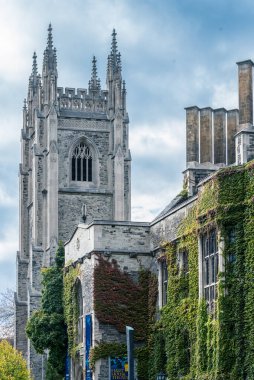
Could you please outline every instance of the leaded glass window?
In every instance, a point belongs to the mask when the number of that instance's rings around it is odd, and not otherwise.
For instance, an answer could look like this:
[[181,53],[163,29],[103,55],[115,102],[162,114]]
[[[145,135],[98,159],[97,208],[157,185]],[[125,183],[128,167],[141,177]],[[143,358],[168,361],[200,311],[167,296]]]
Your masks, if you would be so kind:
[[218,254],[217,237],[216,230],[214,229],[202,235],[202,251],[203,273],[203,291],[204,297],[207,303],[207,306],[210,312],[214,312],[214,306],[217,294],[218,269]]
[[72,158],[72,165],[71,169],[72,173],[72,180],[75,181],[81,181],[92,182],[92,154],[90,149],[84,142],[80,142],[74,149],[73,151]]
[[167,296],[168,278],[168,271],[166,259],[161,262],[161,278],[162,284],[161,282],[162,296],[162,306],[166,305],[167,301]]
[[188,252],[185,250],[179,252],[179,259],[180,269],[181,273],[185,276],[189,273],[189,269],[188,256]]

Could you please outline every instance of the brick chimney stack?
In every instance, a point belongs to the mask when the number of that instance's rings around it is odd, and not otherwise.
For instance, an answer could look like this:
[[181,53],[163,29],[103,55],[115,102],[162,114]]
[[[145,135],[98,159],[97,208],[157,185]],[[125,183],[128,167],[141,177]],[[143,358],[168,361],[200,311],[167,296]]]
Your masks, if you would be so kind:
[[247,61],[237,62],[238,68],[239,92],[239,131],[243,128],[240,126],[244,124],[247,125],[253,125],[253,77],[252,70],[254,63],[250,60],[245,60]]

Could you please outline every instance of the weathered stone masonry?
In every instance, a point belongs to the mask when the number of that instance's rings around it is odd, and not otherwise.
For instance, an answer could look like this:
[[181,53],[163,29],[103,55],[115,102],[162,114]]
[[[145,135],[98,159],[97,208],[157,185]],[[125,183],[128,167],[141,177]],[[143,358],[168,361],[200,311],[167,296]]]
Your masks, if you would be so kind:
[[[57,86],[58,78],[56,56],[56,50],[53,46],[52,29],[49,25],[47,45],[44,54],[42,76],[38,74],[36,53],[34,54],[32,72],[29,79],[28,94],[23,110],[23,125],[21,136],[21,161],[19,173],[20,181],[20,236],[19,251],[17,255],[17,290],[15,298],[16,327],[15,342],[17,349],[21,350],[36,379],[44,379],[44,358],[35,353],[25,335],[26,322],[30,314],[39,307],[41,294],[41,267],[50,265],[54,257],[59,240],[67,241],[77,225],[82,221],[88,223],[97,218],[108,220],[130,220],[130,156],[128,140],[128,116],[126,108],[126,91],[121,72],[121,59],[117,47],[115,30],[112,35],[112,44],[107,67],[107,88],[102,90],[98,76],[95,56],[92,61],[92,74],[87,89],[62,88]],[[72,158],[74,150],[85,145],[90,150],[92,159],[92,177],[83,181],[72,177]],[[85,173],[84,164],[83,160],[82,173]],[[74,170],[81,171],[80,165]]]

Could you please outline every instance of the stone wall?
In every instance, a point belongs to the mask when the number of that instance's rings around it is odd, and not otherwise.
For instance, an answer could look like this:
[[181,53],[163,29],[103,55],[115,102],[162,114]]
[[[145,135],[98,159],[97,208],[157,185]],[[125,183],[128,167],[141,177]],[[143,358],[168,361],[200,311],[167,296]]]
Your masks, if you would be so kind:
[[187,214],[188,210],[192,207],[197,197],[194,197],[189,199],[173,209],[168,211],[168,213],[159,219],[155,219],[151,224],[150,231],[151,246],[151,250],[155,250],[159,248],[161,243],[166,242],[173,241],[177,239],[177,232],[180,224],[183,219]]
[[[97,264],[97,254],[103,255],[109,261],[116,261],[120,269],[125,272],[129,273],[134,282],[138,282],[138,273],[141,268],[151,269],[154,259],[150,251],[151,245],[150,246],[149,223],[119,222],[114,222],[96,221],[88,225],[80,224],[73,235],[71,239],[65,246],[65,254],[66,265],[70,265],[70,263],[80,263],[80,277],[82,286],[84,306],[84,315],[88,314],[92,314],[93,318],[93,345],[100,343],[101,341],[110,342],[126,343],[126,338],[125,334],[121,333],[112,325],[99,322],[95,315],[93,307],[94,303],[93,289],[94,269]],[[108,380],[109,372],[109,364],[107,359],[102,359],[97,361],[94,373],[94,378],[98,380]],[[83,355],[85,355],[85,350],[83,347]]]
[[82,222],[82,205],[85,204],[87,211],[86,223],[90,223],[94,219],[103,219],[108,220],[112,219],[112,194],[108,193],[99,193],[93,192],[89,193],[75,192],[70,192],[60,191],[59,196],[59,239],[65,242],[70,238],[75,229],[78,224]]

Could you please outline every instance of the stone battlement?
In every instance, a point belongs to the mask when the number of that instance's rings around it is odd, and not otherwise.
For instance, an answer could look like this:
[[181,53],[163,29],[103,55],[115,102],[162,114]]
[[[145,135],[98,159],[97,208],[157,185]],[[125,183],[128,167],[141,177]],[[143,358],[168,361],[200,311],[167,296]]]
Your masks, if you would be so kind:
[[105,113],[107,109],[108,94],[108,90],[100,90],[96,91],[79,88],[78,89],[66,87],[64,90],[63,87],[57,87],[57,96],[58,104],[60,109],[66,109],[82,111],[87,112],[100,112]]

